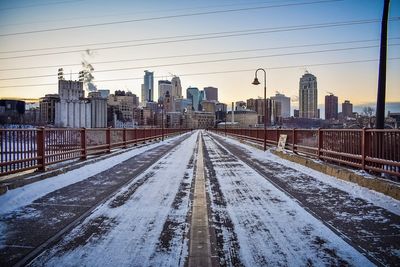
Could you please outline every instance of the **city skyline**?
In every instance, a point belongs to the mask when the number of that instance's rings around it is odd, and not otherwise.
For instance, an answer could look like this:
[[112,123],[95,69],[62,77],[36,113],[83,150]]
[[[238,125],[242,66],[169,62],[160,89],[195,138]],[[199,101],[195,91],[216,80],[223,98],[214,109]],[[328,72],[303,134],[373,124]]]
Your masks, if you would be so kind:
[[[298,80],[306,69],[318,77],[318,103],[323,103],[326,92],[332,92],[339,97],[339,103],[349,99],[355,105],[374,102],[376,97],[378,61],[364,61],[378,58],[379,52],[378,42],[380,30],[379,22],[365,23],[360,20],[381,18],[383,1],[366,1],[355,1],[264,1],[247,3],[223,1],[218,5],[207,2],[192,4],[176,1],[169,5],[155,1],[138,4],[119,1],[123,5],[104,3],[92,5],[91,1],[70,1],[63,3],[22,8],[12,3],[1,3],[2,13],[0,24],[1,52],[52,47],[134,40],[153,39],[139,42],[116,43],[126,48],[108,49],[109,44],[8,53],[1,53],[2,69],[23,68],[55,65],[49,68],[6,71],[0,71],[0,97],[16,97],[37,98],[57,91],[57,80],[56,69],[64,67],[67,78],[70,72],[77,73],[82,69],[81,62],[85,60],[93,65],[94,82],[99,89],[129,90],[140,96],[144,69],[153,72],[155,81],[180,76],[184,90],[191,86],[201,88],[212,86],[219,88],[219,100],[224,103],[262,96],[262,89],[251,86],[252,74],[257,67],[267,68],[267,97],[272,96],[278,91],[294,99],[298,94]],[[399,86],[400,78],[394,74],[399,70],[399,59],[394,59],[400,52],[396,34],[399,30],[398,18],[400,1],[391,1],[390,11],[387,86],[386,102],[400,102]],[[142,21],[120,24],[117,29],[111,25],[14,35],[22,32],[92,24],[93,23],[122,21],[130,18]],[[316,24],[338,22],[340,21],[360,21],[353,25],[317,28]],[[279,27],[314,25],[314,29],[283,29]],[[209,34],[229,31],[239,36],[223,37]],[[40,53],[56,53],[40,57],[40,63],[38,57],[4,58],[25,56]],[[27,76],[47,76],[38,78],[18,79]],[[16,87],[12,86],[46,84],[41,86]],[[122,62],[123,59],[145,59],[136,61]],[[92,12],[88,15],[82,16],[89,7]],[[74,11],[73,18],[82,17],[71,22],[70,15]],[[160,18],[171,15],[182,16],[174,18]],[[116,63],[97,63],[105,61],[120,61]],[[266,26],[273,32],[265,33]],[[73,50],[78,52],[59,54]],[[292,102],[292,106],[298,106],[297,102]],[[46,44],[51,37],[52,44]],[[253,18],[245,20],[251,14]],[[207,33],[204,37],[197,36]],[[85,53],[86,48],[91,52]]]

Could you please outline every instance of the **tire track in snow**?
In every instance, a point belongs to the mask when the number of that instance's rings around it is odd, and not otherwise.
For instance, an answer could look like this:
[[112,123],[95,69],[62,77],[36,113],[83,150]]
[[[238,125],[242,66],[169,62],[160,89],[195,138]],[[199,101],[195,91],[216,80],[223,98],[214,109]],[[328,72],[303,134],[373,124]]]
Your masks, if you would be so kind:
[[255,171],[221,146],[216,144],[210,136],[204,136],[206,147],[209,152],[209,158],[215,170],[215,175],[227,204],[226,211],[232,220],[234,229],[240,246],[239,255],[245,266],[263,266],[267,265],[276,266],[323,265],[359,265],[368,266],[372,265],[366,258],[336,235],[319,221],[309,214],[294,201],[267,181]]
[[220,266],[244,266],[240,259],[239,252],[240,245],[239,245],[232,221],[227,211],[226,212],[227,204],[222,192],[212,163],[210,160],[210,154],[215,154],[215,152],[206,148],[205,142],[205,138],[203,138],[205,172],[206,184],[207,182],[208,195],[210,206],[210,214],[209,218],[211,218],[212,228],[215,232],[216,246],[216,250],[219,257],[219,262]]
[[[43,253],[30,264],[34,266],[58,266],[62,265],[87,266],[108,266],[112,265],[121,266],[161,266],[165,265],[182,266],[184,261],[170,255],[185,255],[182,251],[188,249],[180,243],[171,245],[169,253],[157,253],[157,245],[165,222],[167,218],[180,185],[185,178],[185,173],[189,173],[187,165],[194,148],[197,134],[194,134],[175,148],[134,181],[121,190],[117,195],[96,209],[85,221],[62,238],[60,242],[50,249]],[[92,221],[103,217],[112,222],[111,228],[106,224],[98,226],[107,228],[104,234],[99,236],[89,235],[86,230]],[[133,184],[150,173],[154,171],[154,175],[149,176],[145,182],[133,192],[131,188]],[[82,236],[90,236],[81,246],[75,246],[69,250],[63,250],[70,244],[82,239]],[[110,205],[117,199],[122,199],[122,205]],[[181,208],[184,218],[187,214],[187,209]],[[185,160],[187,164],[182,164]]]
[[[375,263],[379,265],[397,265],[400,259],[400,244],[397,240],[400,236],[400,217],[397,208],[392,208],[399,204],[389,197],[376,195],[370,190],[349,182],[345,182],[310,169],[279,158],[269,153],[265,153],[232,140],[225,140],[215,135],[219,143],[255,169],[267,179],[274,182],[283,190],[309,210],[316,218],[322,221],[331,229]],[[374,198],[380,198],[380,201],[376,203]],[[393,202],[393,206],[388,204]]]

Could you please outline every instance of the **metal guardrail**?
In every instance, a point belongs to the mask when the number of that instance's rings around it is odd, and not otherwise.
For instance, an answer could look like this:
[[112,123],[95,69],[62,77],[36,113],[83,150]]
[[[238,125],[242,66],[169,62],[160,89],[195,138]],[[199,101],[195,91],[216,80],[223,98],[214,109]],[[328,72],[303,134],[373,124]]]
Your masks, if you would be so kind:
[[32,169],[37,169],[40,171],[45,171],[47,166],[61,162],[79,158],[84,161],[88,155],[110,153],[112,149],[119,148],[123,148],[150,140],[159,139],[172,135],[189,131],[188,129],[158,128],[147,128],[142,129],[136,128],[131,129],[105,128],[95,128],[91,129],[79,128],[38,128],[36,129],[0,129],[0,176],[24,171]]
[[[315,158],[338,164],[345,165],[371,172],[380,173],[384,173],[400,177],[400,130],[396,129],[385,130],[375,129],[266,129],[266,136],[267,144],[274,146],[278,144],[279,138],[281,134],[287,135],[286,148],[291,150],[296,153],[302,153]],[[235,136],[257,142],[263,142],[264,138],[264,129],[236,128],[238,129],[212,129],[212,131]]]

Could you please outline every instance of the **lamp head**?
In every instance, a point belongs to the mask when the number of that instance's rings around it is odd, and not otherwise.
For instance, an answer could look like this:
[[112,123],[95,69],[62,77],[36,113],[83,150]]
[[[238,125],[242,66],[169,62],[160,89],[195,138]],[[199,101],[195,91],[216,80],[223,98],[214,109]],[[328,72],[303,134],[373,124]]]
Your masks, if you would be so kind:
[[257,77],[255,77],[253,82],[251,83],[254,85],[259,85],[260,83]]

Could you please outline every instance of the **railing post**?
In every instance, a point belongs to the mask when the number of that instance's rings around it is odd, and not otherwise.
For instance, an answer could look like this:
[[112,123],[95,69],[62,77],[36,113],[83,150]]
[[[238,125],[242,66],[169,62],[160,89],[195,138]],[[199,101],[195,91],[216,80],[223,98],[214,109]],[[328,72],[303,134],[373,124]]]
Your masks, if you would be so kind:
[[135,126],[134,131],[134,145],[137,146],[137,129]]
[[366,152],[366,128],[364,128],[362,129],[361,142],[361,152],[362,160],[361,164],[362,166],[362,170],[365,170],[365,166]]
[[278,145],[279,144],[280,130],[278,129],[276,129],[276,144]]
[[36,146],[37,144],[37,148],[38,166],[39,164],[38,170],[44,172],[46,168],[45,148],[45,128],[43,127],[41,127],[37,129],[37,140]]
[[111,151],[111,127],[108,127],[106,130],[106,137],[107,149],[107,153],[110,153]]
[[80,133],[81,152],[81,156],[80,159],[82,160],[86,160],[87,158],[87,151],[86,134],[86,128],[81,128]]
[[122,148],[126,149],[127,148],[127,144],[126,131],[128,129],[124,128],[123,129],[123,137],[124,147]]
[[323,146],[323,131],[321,131],[321,128],[318,128],[318,149],[317,153],[318,159],[321,159],[321,150]]
[[292,150],[293,154],[295,152],[296,136],[296,128],[293,128],[292,133]]

